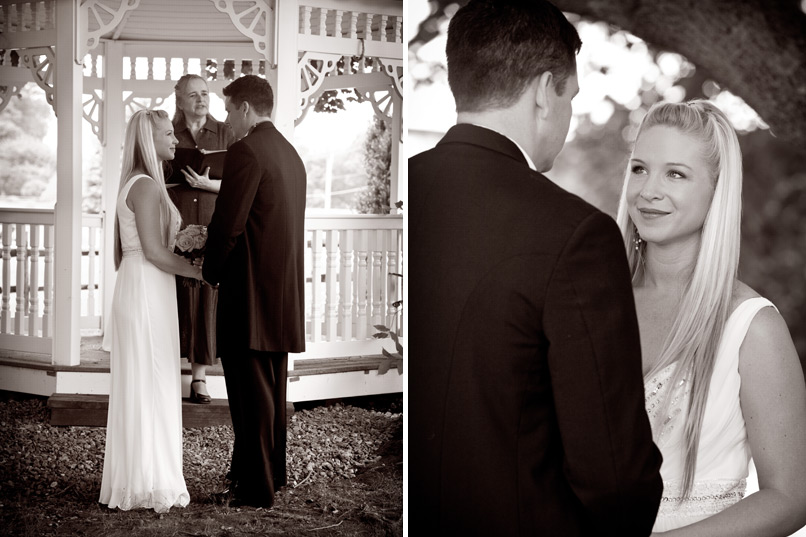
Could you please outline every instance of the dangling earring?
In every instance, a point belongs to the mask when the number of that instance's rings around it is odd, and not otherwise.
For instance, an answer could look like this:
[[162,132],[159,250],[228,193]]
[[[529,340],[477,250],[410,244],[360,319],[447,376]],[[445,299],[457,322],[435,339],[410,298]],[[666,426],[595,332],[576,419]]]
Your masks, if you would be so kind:
[[640,236],[637,226],[634,225],[634,235],[633,240],[634,246],[636,251],[639,251],[642,243],[644,242],[642,238]]

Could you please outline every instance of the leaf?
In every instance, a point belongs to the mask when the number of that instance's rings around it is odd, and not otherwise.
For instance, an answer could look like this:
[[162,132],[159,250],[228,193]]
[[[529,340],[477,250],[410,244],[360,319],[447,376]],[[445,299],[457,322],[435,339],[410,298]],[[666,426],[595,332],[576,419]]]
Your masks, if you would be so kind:
[[378,374],[381,375],[385,374],[390,368],[391,364],[391,360],[388,359],[381,362],[380,363],[378,369]]
[[378,330],[383,332],[387,332],[390,331],[390,328],[389,328],[384,325],[373,325],[374,328]]
[[403,278],[403,275],[399,273],[391,272],[390,271],[389,275],[396,276],[402,278]]
[[392,306],[395,308],[399,308],[402,304],[403,302],[402,300],[398,300],[398,301],[393,302]]
[[375,333],[377,334],[373,334],[373,338],[378,339],[384,339],[389,337],[388,333]]
[[397,366],[398,374],[401,375],[403,374],[403,369],[404,367],[403,360],[400,360],[397,364]]
[[383,355],[389,358],[393,358],[395,357],[384,348],[380,349],[382,350]]
[[402,200],[395,203],[395,207],[399,209],[402,209],[403,205],[403,201]]

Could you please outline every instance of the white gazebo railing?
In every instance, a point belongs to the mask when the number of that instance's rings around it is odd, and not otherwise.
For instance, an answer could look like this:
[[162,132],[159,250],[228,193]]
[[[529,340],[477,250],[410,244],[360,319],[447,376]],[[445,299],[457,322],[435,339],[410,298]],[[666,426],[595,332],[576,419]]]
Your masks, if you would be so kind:
[[[393,326],[402,335],[402,317],[396,314],[395,302],[401,299],[401,278],[391,275],[399,273],[402,259],[403,220],[401,215],[353,215],[349,216],[314,216],[306,219],[306,336],[308,351],[296,359],[380,353],[380,343],[372,337],[378,324]],[[0,209],[2,297],[0,304],[0,349],[48,354],[52,351],[54,263],[54,212],[49,209]],[[82,219],[81,304],[81,329],[99,332],[103,327],[103,293],[113,291],[102,287],[103,247],[103,216],[85,214]]]

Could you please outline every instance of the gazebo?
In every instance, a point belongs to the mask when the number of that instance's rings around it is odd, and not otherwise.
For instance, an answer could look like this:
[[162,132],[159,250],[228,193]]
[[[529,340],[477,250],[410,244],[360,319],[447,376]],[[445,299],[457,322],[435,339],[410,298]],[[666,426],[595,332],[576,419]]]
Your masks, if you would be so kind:
[[[113,220],[125,122],[135,109],[160,107],[181,75],[191,72],[203,75],[216,95],[235,77],[250,73],[268,78],[275,92],[274,124],[293,143],[295,128],[324,91],[353,87],[392,132],[391,203],[405,198],[401,178],[403,44],[401,0],[65,0],[0,1],[0,112],[23,85],[33,82],[42,88],[58,119],[56,208],[0,210],[2,295],[0,303],[0,389],[44,395],[108,393],[108,364],[99,348],[100,338],[81,338],[88,328],[102,333],[116,278],[111,255]],[[376,325],[388,325],[403,337],[402,316],[398,314],[402,279],[389,274],[400,273],[403,260],[403,219],[394,209],[390,215],[307,216],[307,351],[289,363],[289,401],[294,401],[402,391],[402,376],[393,371],[384,374],[383,341],[373,338]],[[103,147],[103,212],[99,215],[82,215],[82,121],[88,121]],[[212,378],[209,385],[213,397],[225,397],[223,378]]]

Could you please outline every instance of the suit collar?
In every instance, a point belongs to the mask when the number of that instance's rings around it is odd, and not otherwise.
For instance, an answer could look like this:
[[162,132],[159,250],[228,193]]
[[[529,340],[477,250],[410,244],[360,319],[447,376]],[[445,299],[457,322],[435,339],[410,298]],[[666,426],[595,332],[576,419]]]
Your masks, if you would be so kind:
[[503,154],[520,162],[528,167],[528,163],[521,149],[509,138],[495,131],[488,128],[476,125],[462,123],[454,126],[450,129],[440,141],[438,145],[446,143],[463,143],[480,146]]
[[247,132],[247,136],[255,132],[259,131],[263,131],[275,128],[272,121],[268,120],[260,122],[255,125]]

